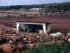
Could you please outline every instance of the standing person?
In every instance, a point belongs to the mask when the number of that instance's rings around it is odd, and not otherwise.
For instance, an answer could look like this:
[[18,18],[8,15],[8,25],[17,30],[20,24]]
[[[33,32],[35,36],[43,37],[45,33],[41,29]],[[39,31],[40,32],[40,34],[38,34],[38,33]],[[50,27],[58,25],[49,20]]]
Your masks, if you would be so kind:
[[65,38],[69,43],[70,41],[70,30],[68,30],[66,34],[66,38]]
[[13,53],[12,50],[11,46],[7,41],[5,38],[1,38],[0,41],[0,48],[3,52],[4,53]]

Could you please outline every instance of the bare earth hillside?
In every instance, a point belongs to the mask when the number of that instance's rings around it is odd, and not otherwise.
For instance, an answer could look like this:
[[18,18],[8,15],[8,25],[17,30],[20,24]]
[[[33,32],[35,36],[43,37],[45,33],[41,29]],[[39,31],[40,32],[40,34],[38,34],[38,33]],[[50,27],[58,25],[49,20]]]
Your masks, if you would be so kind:
[[[53,16],[55,15],[43,16],[31,17],[32,16],[28,17],[24,17],[20,15],[21,16],[16,16],[17,14],[13,16],[12,17],[12,13],[11,15],[7,15],[8,12],[4,12],[6,13],[3,12],[5,14],[2,14],[2,12],[0,12],[0,14],[1,14],[3,15],[0,15],[0,29],[4,28],[8,29],[7,28],[11,29],[9,28],[16,27],[16,22],[21,21],[23,21],[28,22],[26,21],[33,22],[46,22],[51,23],[50,26],[51,24],[52,31],[59,31],[66,30],[70,28],[70,14],[66,15],[57,15]],[[5,15],[6,14],[6,17]]]

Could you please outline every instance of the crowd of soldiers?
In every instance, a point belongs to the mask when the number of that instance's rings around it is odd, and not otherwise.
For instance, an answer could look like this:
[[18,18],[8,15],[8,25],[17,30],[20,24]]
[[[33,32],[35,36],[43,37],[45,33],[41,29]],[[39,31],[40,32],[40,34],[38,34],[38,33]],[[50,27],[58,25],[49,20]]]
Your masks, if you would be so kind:
[[[19,53],[23,51],[23,49],[26,49],[27,47],[31,47],[33,45],[34,42],[31,36],[27,32],[26,34],[21,36],[22,35],[12,34],[12,35],[5,35],[5,36],[0,36],[0,47],[3,50],[4,49],[4,52],[6,52],[6,53],[11,53],[14,52],[14,53]],[[19,51],[21,51],[19,52]],[[18,52],[17,52],[18,51]]]
[[[31,48],[36,47],[36,43],[47,43],[45,44],[51,43],[60,42],[65,39],[66,40],[70,41],[70,32],[69,30],[66,34],[68,36],[63,35],[65,34],[60,34],[59,36],[52,36],[49,34],[38,34],[26,32],[24,33],[18,33],[20,34],[16,33],[12,34],[7,34],[5,33],[0,35],[0,53],[23,53],[23,49],[24,50],[27,48]],[[8,32],[7,31],[7,33],[8,33]]]

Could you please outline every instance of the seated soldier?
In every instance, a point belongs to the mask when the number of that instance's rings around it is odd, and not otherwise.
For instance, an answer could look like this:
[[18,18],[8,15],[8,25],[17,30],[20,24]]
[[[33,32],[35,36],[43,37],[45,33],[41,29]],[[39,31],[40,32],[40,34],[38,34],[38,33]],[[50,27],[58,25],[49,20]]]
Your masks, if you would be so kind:
[[3,52],[4,53],[12,53],[12,49],[10,45],[11,44],[8,44],[7,40],[4,38],[0,38],[0,48]]

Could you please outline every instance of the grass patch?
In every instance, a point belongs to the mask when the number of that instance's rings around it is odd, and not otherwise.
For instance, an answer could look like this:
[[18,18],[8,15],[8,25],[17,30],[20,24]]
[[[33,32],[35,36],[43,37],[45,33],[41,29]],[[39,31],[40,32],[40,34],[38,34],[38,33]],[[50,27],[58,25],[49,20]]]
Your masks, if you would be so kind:
[[47,45],[43,44],[37,46],[39,47],[32,48],[30,49],[26,49],[25,52],[26,53],[70,53],[70,43],[66,41],[65,41],[61,43],[48,44]]

